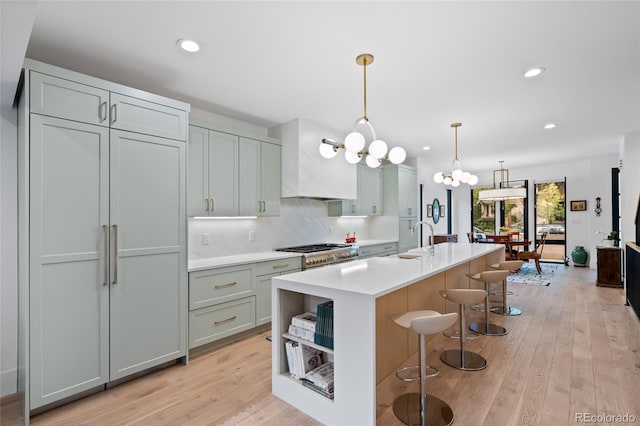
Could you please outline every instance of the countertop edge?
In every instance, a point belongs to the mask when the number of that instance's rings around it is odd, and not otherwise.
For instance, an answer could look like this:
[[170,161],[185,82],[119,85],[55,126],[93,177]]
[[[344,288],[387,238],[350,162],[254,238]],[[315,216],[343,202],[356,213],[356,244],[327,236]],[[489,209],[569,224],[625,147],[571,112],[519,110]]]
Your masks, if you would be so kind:
[[243,264],[290,258],[302,257],[302,255],[298,253],[269,251],[264,251],[262,252],[258,252],[234,255],[216,257],[194,260],[190,260],[188,263],[188,272],[192,272],[216,268],[241,265]]

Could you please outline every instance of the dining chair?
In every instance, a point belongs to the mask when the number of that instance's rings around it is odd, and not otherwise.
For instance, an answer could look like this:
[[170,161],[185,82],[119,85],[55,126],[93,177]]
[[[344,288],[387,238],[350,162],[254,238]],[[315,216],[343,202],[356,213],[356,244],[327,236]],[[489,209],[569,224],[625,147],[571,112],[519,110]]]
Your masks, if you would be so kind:
[[538,274],[541,274],[540,260],[544,247],[547,236],[547,232],[542,232],[535,246],[535,250],[530,252],[524,251],[518,253],[518,260],[534,260]]

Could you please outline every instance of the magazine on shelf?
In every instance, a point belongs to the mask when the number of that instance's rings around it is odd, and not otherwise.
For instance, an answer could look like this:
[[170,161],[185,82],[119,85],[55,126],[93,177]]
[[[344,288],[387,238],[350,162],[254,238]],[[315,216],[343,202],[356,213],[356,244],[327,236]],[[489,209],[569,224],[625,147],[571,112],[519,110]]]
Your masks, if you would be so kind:
[[316,386],[325,391],[329,392],[333,392],[334,380],[334,371],[332,363],[325,363],[306,373],[304,378],[312,383]]
[[315,369],[324,363],[324,359],[322,351],[309,347],[294,341],[287,341],[285,344],[285,348],[290,377],[301,379],[305,378],[307,372]]
[[314,313],[307,312],[294,316],[291,320],[291,324],[298,327],[314,332],[316,331],[317,315]]
[[325,397],[330,399],[334,399],[334,393],[332,389],[332,391],[328,391],[324,390],[307,379],[303,379],[300,381],[304,384],[303,385],[312,390]]

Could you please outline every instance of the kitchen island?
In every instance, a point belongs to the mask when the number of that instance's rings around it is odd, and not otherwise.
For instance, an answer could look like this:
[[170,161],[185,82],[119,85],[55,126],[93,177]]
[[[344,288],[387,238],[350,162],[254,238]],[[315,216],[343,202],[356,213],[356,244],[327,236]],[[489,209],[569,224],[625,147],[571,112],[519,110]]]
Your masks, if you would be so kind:
[[[442,312],[456,311],[456,306],[447,304],[438,294],[439,290],[449,288],[468,288],[472,285],[466,275],[485,270],[486,265],[504,259],[504,246],[461,242],[436,245],[434,256],[421,249],[411,251],[416,257],[408,259],[397,256],[378,257],[325,267],[274,278],[272,282],[273,334],[272,359],[272,393],[278,397],[323,423],[333,425],[372,425],[376,423],[377,386],[417,351],[417,337],[394,324],[390,319],[391,315],[419,309],[430,309]],[[315,312],[317,304],[333,300],[333,350],[308,343],[300,343],[323,350],[327,358],[334,363],[334,398],[330,399],[303,386],[300,381],[289,376],[284,342],[297,339],[286,333],[292,317],[303,312]]]

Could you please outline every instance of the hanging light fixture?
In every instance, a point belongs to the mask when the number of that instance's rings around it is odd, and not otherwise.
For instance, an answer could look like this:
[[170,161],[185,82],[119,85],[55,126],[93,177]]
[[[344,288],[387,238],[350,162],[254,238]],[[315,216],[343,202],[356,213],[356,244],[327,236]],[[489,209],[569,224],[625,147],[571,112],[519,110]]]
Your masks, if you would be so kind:
[[[483,190],[479,192],[479,201],[502,201],[506,200],[526,198],[526,188],[522,187],[510,187],[509,178],[509,173],[508,169],[504,169],[503,166],[504,161],[500,160],[500,169],[493,171],[493,183],[494,189],[488,190]],[[498,176],[499,181],[495,180]]]
[[[370,168],[375,168],[382,164],[383,161],[388,161],[394,164],[401,164],[406,158],[406,151],[401,147],[394,147],[389,150],[386,143],[376,137],[375,131],[367,115],[366,69],[368,65],[372,64],[374,59],[373,55],[367,53],[356,56],[356,64],[363,66],[364,72],[364,115],[355,122],[352,132],[348,134],[342,144],[337,141],[326,138],[322,140],[319,146],[320,154],[325,158],[332,158],[336,156],[339,149],[345,149],[345,160],[352,164],[360,162],[364,156],[366,163]],[[371,142],[365,151],[366,139],[362,131],[364,128],[369,135]]]
[[461,169],[457,151],[457,129],[463,124],[457,122],[450,125],[454,128],[455,138],[454,159],[452,163],[452,172],[439,172],[435,174],[433,178],[436,183],[442,183],[456,187],[460,185],[460,183],[467,183],[470,185],[475,185],[478,181],[478,177],[468,172],[465,172]]

